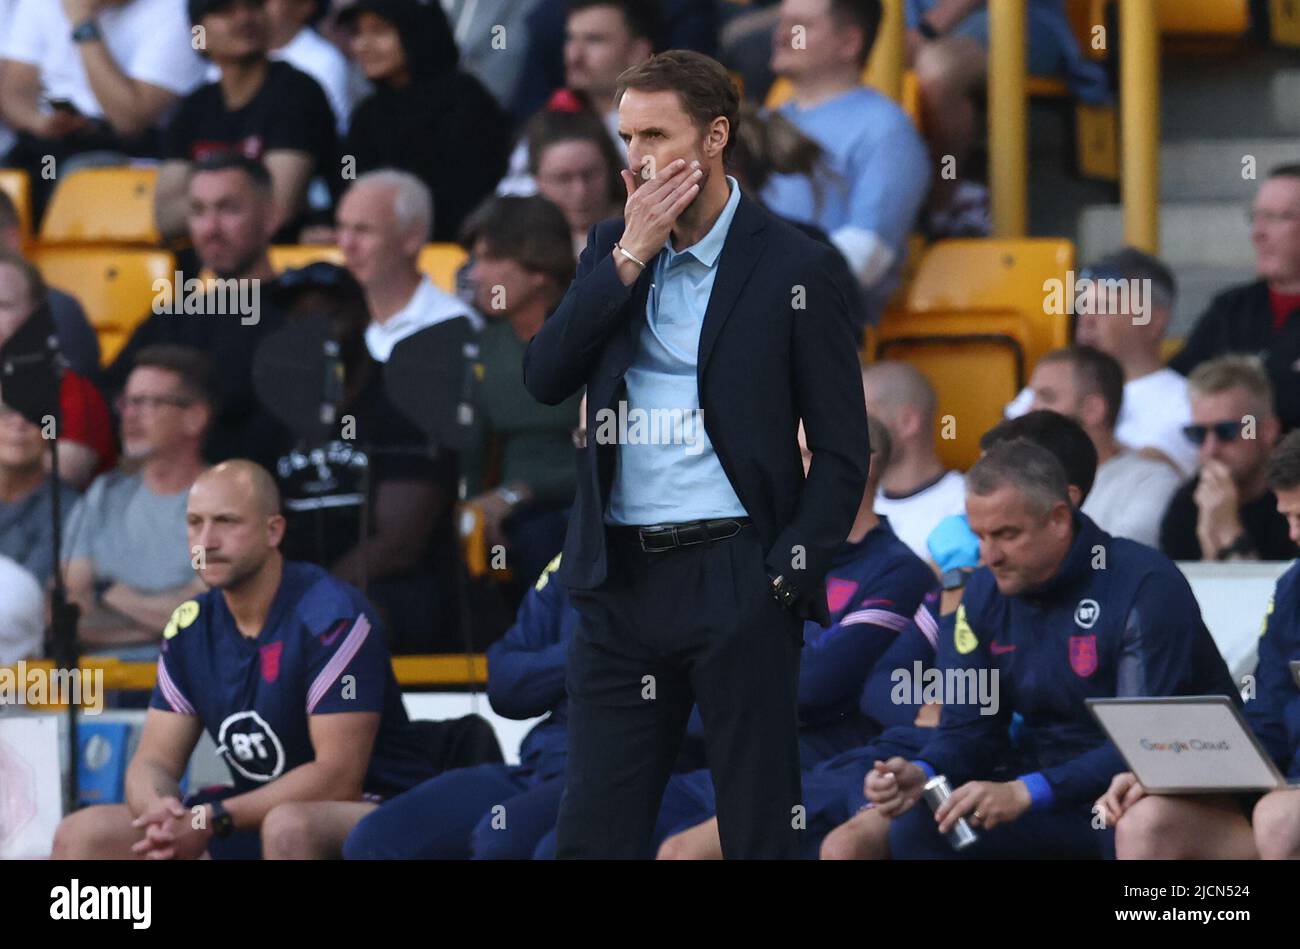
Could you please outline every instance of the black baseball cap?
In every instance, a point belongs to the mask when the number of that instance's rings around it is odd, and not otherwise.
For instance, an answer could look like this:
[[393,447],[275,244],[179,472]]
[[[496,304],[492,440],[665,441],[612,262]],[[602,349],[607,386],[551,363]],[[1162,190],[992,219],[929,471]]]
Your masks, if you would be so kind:
[[[188,11],[192,25],[198,25],[209,13],[221,12],[233,4],[236,0],[188,0]],[[265,0],[251,0],[261,7],[265,4]]]
[[300,268],[285,271],[269,287],[271,301],[280,307],[287,309],[300,293],[310,290],[322,291],[341,300],[350,300],[365,305],[366,300],[364,291],[353,275],[346,268],[327,262],[315,262]]

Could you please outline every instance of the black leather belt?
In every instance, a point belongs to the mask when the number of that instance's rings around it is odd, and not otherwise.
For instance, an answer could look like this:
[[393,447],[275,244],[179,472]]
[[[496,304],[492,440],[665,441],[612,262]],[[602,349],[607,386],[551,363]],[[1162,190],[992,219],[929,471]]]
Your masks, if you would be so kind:
[[621,538],[637,541],[644,552],[658,552],[730,538],[737,534],[751,522],[746,518],[726,518],[673,524],[638,527],[616,527],[612,529]]

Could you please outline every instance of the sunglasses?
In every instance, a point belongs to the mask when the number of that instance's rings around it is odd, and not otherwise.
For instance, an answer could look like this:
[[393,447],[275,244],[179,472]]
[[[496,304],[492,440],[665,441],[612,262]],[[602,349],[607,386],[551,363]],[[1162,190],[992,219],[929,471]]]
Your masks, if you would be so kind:
[[1190,424],[1182,427],[1183,434],[1190,442],[1198,446],[1202,445],[1210,432],[1214,433],[1216,440],[1223,442],[1231,442],[1240,437],[1243,426],[1242,420],[1226,420],[1207,425]]

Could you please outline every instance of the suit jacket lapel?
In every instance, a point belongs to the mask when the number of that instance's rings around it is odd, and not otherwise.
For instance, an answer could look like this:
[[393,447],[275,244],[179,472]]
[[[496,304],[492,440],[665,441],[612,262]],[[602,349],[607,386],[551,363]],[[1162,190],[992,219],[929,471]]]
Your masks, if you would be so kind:
[[726,321],[734,308],[759,257],[765,241],[761,234],[765,224],[762,214],[748,197],[742,193],[718,262],[718,270],[704,317],[697,357],[697,380],[702,394],[704,373],[715,343]]

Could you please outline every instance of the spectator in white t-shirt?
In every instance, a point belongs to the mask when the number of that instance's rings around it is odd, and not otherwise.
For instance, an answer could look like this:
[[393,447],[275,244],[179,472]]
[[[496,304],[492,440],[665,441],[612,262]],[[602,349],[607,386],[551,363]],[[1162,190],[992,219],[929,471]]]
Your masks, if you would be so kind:
[[892,448],[890,463],[882,475],[875,503],[875,512],[888,518],[897,536],[924,560],[930,558],[926,539],[938,522],[950,515],[963,513],[965,509],[964,479],[960,472],[945,469],[935,451],[935,431],[936,395],[928,380],[912,366],[901,362],[883,361],[867,366],[863,371],[866,405],[869,414],[881,420],[889,432]]
[[[1160,345],[1172,314],[1175,296],[1174,276],[1157,258],[1133,248],[1125,248],[1094,263],[1081,272],[1078,284],[1076,343],[1093,346],[1117,360],[1124,373],[1123,403],[1114,436],[1122,443],[1149,457],[1167,459],[1186,478],[1196,470],[1198,462],[1195,448],[1181,432],[1192,419],[1186,378],[1165,366]],[[1034,398],[1028,387],[1007,407],[1006,416],[1014,417],[1026,411]]]
[[369,353],[378,362],[387,362],[396,343],[434,324],[457,318],[466,319],[476,330],[482,328],[482,317],[461,299],[439,288],[418,269],[418,256],[432,225],[433,210],[432,197],[426,185],[412,173],[383,169],[360,176],[341,199],[336,217],[336,235],[348,269],[364,289],[372,320],[364,335]]
[[0,666],[10,665],[22,659],[41,657],[44,626],[44,604],[42,591],[35,577],[10,558],[0,555]]
[[1154,547],[1158,546],[1161,521],[1169,501],[1184,480],[1170,464],[1141,455],[1118,441],[1114,428],[1124,400],[1123,370],[1115,359],[1091,346],[1074,346],[1049,352],[1038,363],[1029,384],[1034,397],[1030,410],[1045,409],[1055,411],[1076,421],[1090,437],[1098,456],[1094,483],[1080,510],[1112,536],[1127,538]]
[[0,34],[0,59],[3,63],[4,81],[0,86],[0,114],[21,136],[8,161],[33,173],[38,211],[49,194],[40,173],[47,155],[59,162],[78,153],[105,151],[127,155],[157,153],[152,133],[179,99],[203,82],[204,64],[194,49],[184,0],[17,0],[7,29]]
[[357,86],[352,67],[342,53],[316,30],[316,25],[328,11],[329,0],[266,0],[266,7],[271,26],[270,59],[283,61],[314,78],[325,93],[338,122],[337,126],[340,136],[346,132]]

